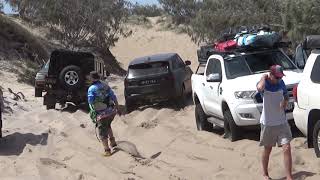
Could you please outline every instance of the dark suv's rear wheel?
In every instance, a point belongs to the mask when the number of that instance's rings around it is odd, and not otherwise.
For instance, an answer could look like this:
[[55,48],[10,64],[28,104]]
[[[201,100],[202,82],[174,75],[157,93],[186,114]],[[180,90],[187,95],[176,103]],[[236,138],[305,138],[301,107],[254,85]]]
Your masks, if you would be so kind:
[[320,157],[320,120],[315,124],[313,132],[313,144],[316,156],[319,157]]
[[127,98],[125,98],[125,102],[126,112],[129,113],[135,110],[136,106],[133,101]]
[[82,73],[80,67],[72,65],[68,66],[63,69],[62,70],[59,76],[59,80],[62,86],[68,90],[73,90],[77,89],[81,87],[83,83],[83,78]]

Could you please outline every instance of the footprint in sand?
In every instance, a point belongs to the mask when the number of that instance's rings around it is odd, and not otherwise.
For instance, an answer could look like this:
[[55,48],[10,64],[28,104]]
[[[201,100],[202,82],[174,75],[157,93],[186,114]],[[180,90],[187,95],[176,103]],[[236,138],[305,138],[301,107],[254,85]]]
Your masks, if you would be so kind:
[[58,162],[58,161],[48,158],[40,158],[40,163],[47,166],[52,166],[56,168],[56,169],[61,168],[66,168],[67,166],[66,164]]

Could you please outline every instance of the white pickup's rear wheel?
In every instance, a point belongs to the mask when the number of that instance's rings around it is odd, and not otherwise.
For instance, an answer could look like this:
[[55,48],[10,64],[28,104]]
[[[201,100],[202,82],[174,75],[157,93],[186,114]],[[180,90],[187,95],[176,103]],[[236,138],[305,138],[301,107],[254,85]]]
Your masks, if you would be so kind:
[[320,120],[318,120],[314,127],[313,132],[313,144],[316,156],[319,157],[320,157]]

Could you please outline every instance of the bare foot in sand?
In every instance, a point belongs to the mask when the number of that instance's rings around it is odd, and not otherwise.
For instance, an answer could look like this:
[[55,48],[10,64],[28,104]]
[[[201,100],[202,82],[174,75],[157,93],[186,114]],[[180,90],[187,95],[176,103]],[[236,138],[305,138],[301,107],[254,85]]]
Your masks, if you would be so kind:
[[264,180],[272,180],[269,176],[265,175],[263,176],[264,178]]

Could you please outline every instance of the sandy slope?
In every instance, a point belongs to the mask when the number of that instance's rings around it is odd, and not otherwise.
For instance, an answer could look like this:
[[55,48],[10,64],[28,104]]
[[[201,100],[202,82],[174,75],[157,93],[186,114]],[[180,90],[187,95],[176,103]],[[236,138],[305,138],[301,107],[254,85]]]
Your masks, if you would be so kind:
[[196,53],[197,47],[186,34],[178,34],[174,32],[165,30],[166,29],[156,22],[158,18],[150,18],[152,28],[147,28],[140,26],[130,26],[131,31],[132,29],[133,34],[127,38],[119,40],[115,47],[111,50],[118,60],[122,63],[124,68],[127,69],[129,62],[135,58],[160,53],[176,52],[181,56],[183,60],[188,60],[192,61],[192,67],[195,68],[197,67],[197,55]]
[[[119,145],[134,144],[142,156],[147,157],[157,154],[155,159],[143,159],[135,158],[122,150],[107,159],[101,156],[102,148],[95,136],[94,127],[86,113],[71,106],[62,110],[58,105],[56,110],[46,111],[41,99],[33,98],[33,87],[16,83],[15,75],[1,69],[0,78],[0,86],[6,88],[10,87],[14,92],[21,91],[26,95],[27,101],[12,101],[7,91],[5,91],[6,100],[13,112],[5,113],[4,122],[5,137],[0,143],[0,180],[14,179],[29,180],[47,180],[68,179],[72,180],[133,179],[168,179],[172,180],[189,179],[255,180],[260,179],[260,154],[261,150],[258,146],[257,137],[257,132],[250,132],[247,138],[233,143],[220,137],[221,132],[214,133],[197,131],[195,126],[194,111],[194,106],[190,105],[180,111],[169,105],[163,105],[152,107],[145,107],[121,117],[117,117],[113,124],[117,141],[125,141]],[[169,32],[152,29],[146,30],[135,26],[135,35],[129,39],[121,40],[113,50],[116,56],[120,58],[123,64],[127,66],[129,59],[161,51],[179,52],[185,58],[195,59],[195,45],[184,35],[179,35]],[[320,161],[316,159],[312,149],[306,149],[304,143],[306,138],[298,137],[293,142],[294,172],[296,179],[318,180],[320,176]],[[270,173],[273,178],[283,179],[282,154],[280,148],[273,151],[270,167]],[[118,77],[109,78],[110,84],[115,90],[123,106],[124,102],[122,78]]]

